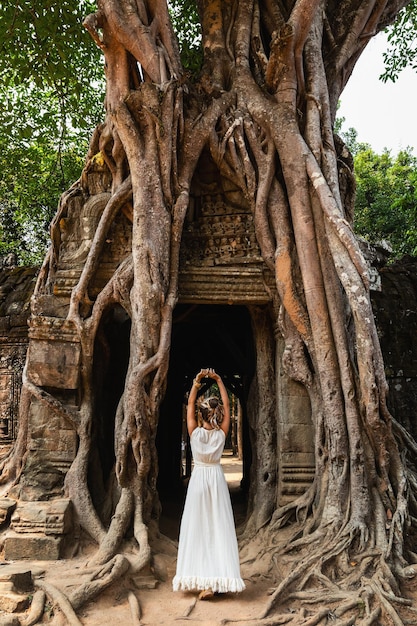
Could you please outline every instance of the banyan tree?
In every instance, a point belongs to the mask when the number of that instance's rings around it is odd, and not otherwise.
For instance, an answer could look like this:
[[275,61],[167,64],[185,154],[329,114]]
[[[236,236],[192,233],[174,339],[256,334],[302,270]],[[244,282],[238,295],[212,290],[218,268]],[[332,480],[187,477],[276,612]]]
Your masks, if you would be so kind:
[[[216,367],[244,405],[245,438],[244,479],[248,492],[247,518],[240,539],[242,548],[261,536],[265,554],[269,554],[272,576],[283,553],[296,561],[267,602],[262,618],[278,612],[283,597],[296,590],[302,602],[318,589],[324,602],[337,598],[340,613],[362,605],[361,624],[400,623],[401,580],[412,575],[416,483],[402,451],[414,448],[409,436],[389,415],[384,367],[370,302],[368,270],[352,228],[355,187],[350,154],[333,130],[338,100],[360,55],[371,38],[393,21],[407,0],[197,0],[203,55],[200,71],[192,77],[184,68],[166,0],[98,0],[97,12],[86,17],[84,25],[103,52],[107,85],[104,122],[94,131],[82,176],[63,196],[51,228],[52,244],[40,273],[32,302],[29,349],[22,387],[20,427],[15,447],[3,464],[3,481],[17,502],[69,500],[84,531],[97,542],[96,565],[108,564],[105,585],[128,569],[138,571],[152,563],[152,538],[159,530],[161,476],[171,474],[169,446],[161,442],[164,458],[158,452],[158,443],[170,438],[179,443],[181,403],[187,383],[200,367]],[[291,464],[283,459],[286,415],[307,412],[311,437],[309,480],[290,498],[283,493],[284,474]],[[226,317],[234,308],[235,304],[243,314],[211,353],[207,346],[216,341],[209,314],[186,326],[198,307],[220,307]],[[34,444],[48,428],[67,443],[48,457]],[[101,589],[100,584],[77,590],[70,599],[75,608]],[[123,555],[126,534],[134,538],[135,554]],[[282,528],[290,527],[284,547],[277,541]],[[225,363],[231,339],[235,362]]]

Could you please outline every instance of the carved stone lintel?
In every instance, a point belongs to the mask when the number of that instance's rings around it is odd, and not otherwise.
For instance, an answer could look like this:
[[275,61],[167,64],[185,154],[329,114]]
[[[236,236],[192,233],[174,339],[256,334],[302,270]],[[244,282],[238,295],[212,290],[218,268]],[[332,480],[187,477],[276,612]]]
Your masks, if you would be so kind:
[[271,293],[275,288],[274,276],[263,266],[255,265],[246,267],[230,266],[226,268],[218,267],[203,268],[199,267],[180,271],[179,282],[179,295],[181,302],[195,303],[203,303],[207,302],[219,304],[265,304],[271,301]]
[[77,328],[72,321],[56,317],[50,317],[38,315],[36,316],[32,316],[29,321],[29,338],[41,341],[51,341],[74,342],[79,342],[79,337]]

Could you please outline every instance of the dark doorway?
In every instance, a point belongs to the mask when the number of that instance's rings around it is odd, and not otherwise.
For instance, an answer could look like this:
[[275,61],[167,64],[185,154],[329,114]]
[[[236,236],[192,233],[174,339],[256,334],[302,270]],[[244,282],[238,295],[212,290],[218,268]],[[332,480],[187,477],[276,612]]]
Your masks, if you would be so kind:
[[254,347],[250,314],[245,306],[180,304],[175,309],[173,322],[171,351],[166,394],[160,410],[157,440],[159,466],[158,489],[162,507],[161,531],[176,538],[184,498],[187,476],[184,476],[181,444],[183,440],[183,424],[186,396],[195,375],[201,368],[212,367],[221,375],[229,391],[233,393],[240,404],[242,414],[241,425],[241,437],[243,473],[239,494],[231,494],[241,500],[244,499],[248,480],[251,457],[246,410],[246,406],[250,383],[254,375],[255,361]]
[[93,371],[94,379],[95,419],[92,426],[93,445],[91,447],[89,479],[90,488],[97,511],[105,523],[112,510],[108,506],[112,481],[114,477],[114,466],[115,462],[114,441],[115,416],[119,401],[123,393],[130,352],[130,338],[131,320],[125,310],[119,305],[115,305],[107,310],[103,316],[96,337],[94,349],[94,367]]

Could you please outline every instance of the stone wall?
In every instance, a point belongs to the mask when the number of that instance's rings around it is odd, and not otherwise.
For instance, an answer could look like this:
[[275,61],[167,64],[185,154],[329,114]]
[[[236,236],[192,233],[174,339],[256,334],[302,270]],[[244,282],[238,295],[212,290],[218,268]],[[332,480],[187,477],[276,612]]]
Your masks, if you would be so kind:
[[386,373],[389,384],[388,406],[396,419],[417,439],[417,259],[413,257],[406,257],[400,262],[380,268],[381,286],[381,291],[372,292],[372,302],[384,359]]
[[28,329],[27,322],[30,310],[30,300],[35,284],[37,270],[33,268],[25,268],[4,266],[0,273],[0,452],[4,453],[9,448],[17,433],[17,421],[21,379],[28,343]]

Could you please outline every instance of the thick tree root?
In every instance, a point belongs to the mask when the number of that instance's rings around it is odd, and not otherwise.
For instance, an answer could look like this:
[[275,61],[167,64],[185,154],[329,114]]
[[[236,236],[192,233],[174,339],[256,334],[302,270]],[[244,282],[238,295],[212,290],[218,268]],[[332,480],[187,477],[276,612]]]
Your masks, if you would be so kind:
[[129,569],[130,565],[128,559],[121,555],[117,555],[103,566],[96,569],[90,576],[90,580],[82,584],[69,595],[69,600],[74,609],[77,609],[95,597],[114,582],[122,577]]
[[[359,550],[360,539],[357,535],[353,544],[349,527],[336,530],[330,526],[304,536],[295,529],[290,539],[281,537],[281,545],[277,544],[276,530],[266,529],[260,543],[265,547],[263,554],[270,554],[270,573],[275,572],[279,577],[279,585],[271,591],[264,610],[255,620],[245,620],[247,624],[271,625],[284,623],[293,626],[310,626],[326,624],[331,620],[336,620],[338,625],[370,626],[374,624],[388,623],[397,626],[413,623],[414,611],[411,600],[403,596],[400,585],[402,581],[411,577],[415,569],[411,566],[405,567],[404,559],[393,556],[388,557],[374,547],[364,551]],[[223,623],[239,622],[244,620],[228,620]],[[286,567],[286,573],[282,579],[282,567]]]
[[73,607],[65,594],[54,586],[52,584],[37,580],[35,584],[46,593],[56,607],[58,607],[65,617],[69,626],[82,626],[82,622],[78,618]]
[[[99,567],[86,569],[84,573],[88,573],[88,580],[84,582],[71,593],[67,595],[61,590],[48,582],[36,580],[35,584],[41,591],[36,592],[30,613],[25,619],[21,626],[31,626],[37,623],[42,616],[45,599],[45,594],[49,597],[53,605],[57,607],[63,614],[69,626],[82,626],[82,622],[77,618],[76,611],[94,598],[116,581],[121,579],[131,568],[131,564],[128,558],[122,555],[116,555],[113,559]],[[128,598],[132,616],[133,626],[141,626],[141,607],[134,593],[130,592]]]
[[133,592],[129,592],[128,596],[128,600],[131,612],[133,626],[142,626],[141,617],[141,608],[138,600],[136,596]]
[[42,618],[45,604],[46,594],[43,589],[39,589],[34,593],[31,605],[28,615],[20,620],[21,626],[33,626],[39,622]]

